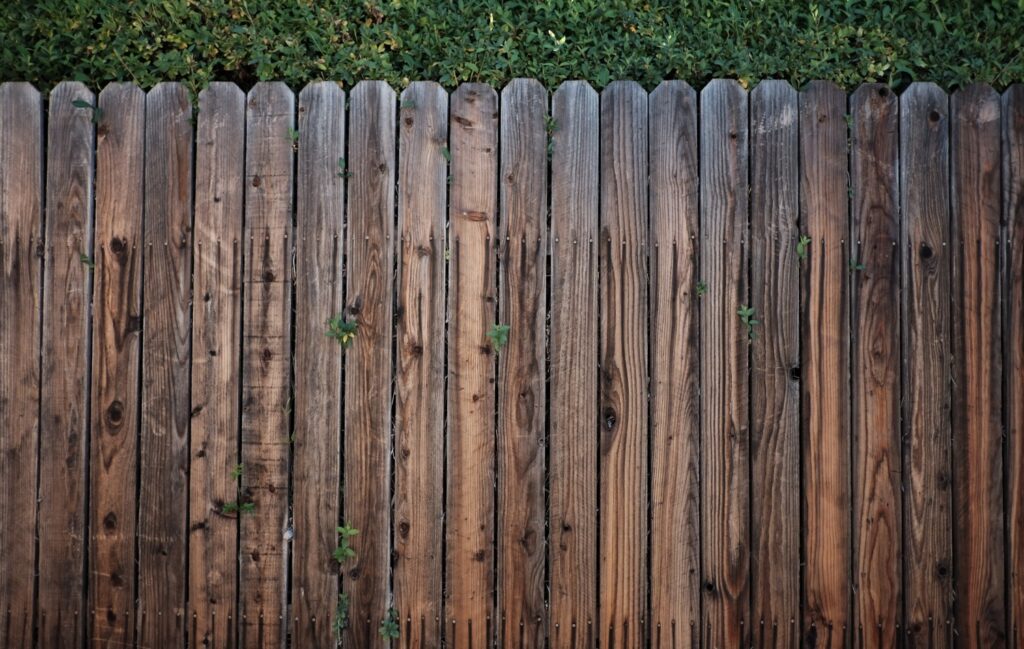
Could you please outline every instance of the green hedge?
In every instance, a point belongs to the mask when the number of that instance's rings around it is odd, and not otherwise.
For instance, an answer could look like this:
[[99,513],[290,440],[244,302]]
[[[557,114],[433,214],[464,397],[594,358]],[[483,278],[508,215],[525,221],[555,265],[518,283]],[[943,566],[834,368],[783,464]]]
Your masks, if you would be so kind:
[[0,79],[28,80],[45,90],[61,79],[79,79],[97,88],[111,80],[133,80],[146,88],[161,80],[184,80],[194,89],[214,79],[237,81],[246,86],[260,79],[282,79],[298,87],[314,79],[335,79],[349,84],[360,79],[384,79],[401,88],[411,80],[434,79],[449,87],[469,79],[500,85],[514,76],[536,77],[552,87],[568,78],[583,78],[600,88],[615,78],[632,78],[652,88],[662,78],[683,78],[698,87],[712,77],[734,77],[751,84],[764,77],[783,78],[799,85],[811,79],[829,79],[849,88],[863,81],[886,81],[898,87],[913,79],[932,80],[949,89],[978,79],[1001,87],[1024,79],[1024,0],[973,2],[966,0],[822,0],[813,3],[788,0],[681,0],[677,2],[609,0],[481,0],[458,2],[438,0],[8,0],[0,10]]

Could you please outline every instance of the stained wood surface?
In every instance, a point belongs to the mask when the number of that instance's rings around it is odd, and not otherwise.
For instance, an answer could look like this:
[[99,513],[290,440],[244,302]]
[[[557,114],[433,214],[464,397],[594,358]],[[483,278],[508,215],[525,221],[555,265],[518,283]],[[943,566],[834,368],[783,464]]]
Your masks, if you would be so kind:
[[545,347],[547,252],[547,92],[537,80],[517,79],[506,86],[501,95],[500,138],[501,142],[499,264],[499,322],[510,327],[507,345],[498,351],[497,442],[498,516],[497,545],[498,646],[503,647],[529,648],[546,646],[545,594],[546,547],[545,540]]
[[85,593],[86,473],[88,458],[88,384],[90,361],[90,297],[92,293],[94,141],[93,109],[75,107],[76,100],[95,107],[97,98],[79,82],[60,82],[50,94],[47,117],[46,198],[42,324],[42,350],[39,445],[39,477],[46,476],[45,488],[40,486],[38,501],[38,576],[36,618],[39,629],[36,645],[42,648],[60,648],[81,643],[86,626]]
[[594,627],[597,617],[597,435],[597,368],[598,356],[597,247],[599,216],[599,96],[586,82],[564,82],[552,96],[552,115],[556,127],[551,137],[551,249],[549,371],[549,434],[550,446],[549,483],[550,641],[553,648],[590,649],[598,643]]
[[384,82],[359,82],[352,91],[350,99],[353,113],[348,159],[352,176],[349,182],[346,296],[346,314],[358,323],[357,337],[345,356],[345,465],[344,516],[360,533],[350,541],[357,557],[346,568],[343,590],[350,595],[352,621],[346,633],[348,647],[387,647],[389,643],[377,630],[390,605],[390,521],[386,512],[390,510],[393,304],[395,201],[394,203],[396,95]]
[[698,96],[685,81],[665,81],[649,97],[650,235],[649,256],[650,292],[649,296],[651,448],[651,597],[650,629],[653,647],[696,647],[700,625],[700,558],[699,437],[700,433],[699,360],[700,346],[698,276]]
[[[291,391],[293,236],[292,220],[294,169],[293,130],[295,126],[293,93],[285,84],[260,82],[248,92],[246,112],[244,270],[243,289],[241,461],[243,467],[235,514],[240,523],[240,648],[283,646],[286,591],[286,531],[288,527],[289,476],[288,470],[293,402]],[[242,504],[251,504],[251,513],[242,509]]]
[[447,187],[447,163],[443,151],[448,145],[448,95],[440,85],[430,82],[415,82],[401,93],[399,123],[398,228],[400,238],[396,324],[395,430],[394,579],[395,608],[399,611],[403,646],[412,649],[430,648],[440,645],[443,558],[444,485],[445,311],[446,283],[445,270]]
[[199,94],[196,132],[192,339],[189,539],[189,638],[202,647],[237,647],[238,522],[235,516],[225,514],[224,504],[237,501],[239,453],[242,296],[245,94],[231,83],[214,83]]
[[140,409],[140,380],[143,267],[143,231],[146,95],[139,87],[128,84],[111,84],[100,93],[99,104],[103,117],[97,131],[96,160],[96,206],[92,346],[90,484],[89,608],[91,619],[89,638],[93,647],[118,647],[132,644],[134,636],[138,425]]
[[950,438],[950,347],[949,144],[949,111],[947,95],[934,84],[914,83],[900,96],[900,176],[902,224],[901,244],[903,296],[902,320],[904,349],[903,387],[904,453],[904,526],[906,630],[910,644],[925,647],[947,646],[953,642],[949,632],[953,601]]
[[0,84],[0,314],[18,314],[6,319],[0,330],[0,438],[0,610],[0,639],[11,649],[28,649],[33,643],[34,571],[26,568],[36,566],[37,455],[40,426],[39,413],[40,381],[40,340],[43,234],[43,144],[42,99],[38,90],[25,83]]
[[832,83],[812,82],[800,94],[800,204],[802,231],[810,240],[804,263],[801,380],[802,385],[804,554],[805,560],[803,639],[804,647],[850,647],[851,553],[850,383],[849,312],[850,287],[847,105],[846,93]]
[[750,485],[749,426],[749,369],[750,337],[738,314],[739,305],[749,305],[748,268],[748,97],[737,82],[717,80],[708,84],[701,93],[700,167],[701,171],[700,205],[701,281],[707,288],[701,303],[701,499],[703,606],[702,645],[710,647],[738,646],[749,641],[750,625],[749,545]]
[[461,84],[450,98],[450,174],[448,274],[448,368],[447,475],[445,641],[450,645],[460,647],[489,647],[494,635],[493,619],[495,582],[494,569],[495,362],[491,344],[486,334],[496,322],[497,276],[495,248],[497,232],[498,168],[498,94],[486,84]]
[[953,442],[954,571],[957,594],[954,625],[960,647],[1006,647],[1005,571],[1001,370],[1003,360],[998,271],[1001,203],[1001,108],[999,95],[989,86],[973,85],[956,92],[951,99],[952,246],[953,418]]
[[799,639],[800,573],[794,568],[800,564],[800,333],[800,267],[806,260],[799,256],[798,93],[783,81],[762,81],[750,94],[750,162],[751,196],[750,209],[751,271],[750,301],[758,321],[752,346],[751,385],[751,547],[752,631],[757,647],[794,647]]

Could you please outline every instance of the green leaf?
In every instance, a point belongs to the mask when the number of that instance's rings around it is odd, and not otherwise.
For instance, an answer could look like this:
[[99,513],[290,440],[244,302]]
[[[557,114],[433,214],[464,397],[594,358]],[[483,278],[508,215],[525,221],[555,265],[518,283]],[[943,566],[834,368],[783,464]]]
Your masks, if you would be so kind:
[[495,352],[499,352],[507,344],[510,330],[510,325],[504,324],[493,324],[486,334]]

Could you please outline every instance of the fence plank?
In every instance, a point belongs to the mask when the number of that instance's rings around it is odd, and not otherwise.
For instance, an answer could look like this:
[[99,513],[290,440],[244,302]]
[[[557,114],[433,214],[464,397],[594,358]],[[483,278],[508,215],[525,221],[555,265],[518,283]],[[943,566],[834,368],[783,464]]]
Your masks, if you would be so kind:
[[0,83],[0,314],[18,314],[0,326],[0,458],[0,616],[0,640],[5,648],[26,649],[32,646],[36,518],[37,453],[39,431],[41,290],[42,286],[43,164],[42,100],[39,92],[27,83]]
[[455,647],[489,647],[493,637],[492,620],[494,581],[494,480],[495,370],[490,342],[486,336],[496,319],[496,262],[493,252],[497,213],[498,127],[498,96],[492,88],[483,84],[463,84],[451,95],[451,176],[449,218],[450,227],[448,368],[448,481],[446,597],[446,640]]
[[[292,230],[294,94],[285,84],[261,82],[248,92],[246,116],[244,304],[242,368],[241,489],[236,508],[240,526],[240,571],[241,647],[282,646],[287,564],[284,531],[288,524],[288,467],[290,439],[291,392]],[[248,514],[241,505],[251,503],[254,509]]]
[[501,94],[501,159],[499,261],[499,322],[510,326],[507,346],[499,351],[497,441],[498,526],[498,598],[500,647],[534,648],[546,646],[544,621],[546,552],[545,547],[545,357],[547,229],[547,92],[537,80],[517,79],[509,83]]
[[378,633],[378,625],[390,607],[390,497],[392,341],[393,333],[392,300],[394,265],[395,92],[384,82],[359,82],[351,93],[351,123],[349,203],[347,255],[346,310],[359,324],[358,334],[345,363],[345,518],[361,532],[350,543],[357,554],[343,584],[351,599],[352,622],[347,633],[355,647],[384,647],[390,643]]
[[1005,231],[1002,265],[1004,296],[1004,346],[1006,408],[1007,464],[1007,543],[1010,581],[1006,587],[1010,594],[1009,611],[1010,647],[1024,647],[1024,340],[1012,333],[1024,330],[1024,85],[1015,84],[1005,92],[1003,98],[1004,214]]
[[1004,571],[1004,540],[1001,371],[1002,367],[1001,330],[999,316],[998,246],[1001,213],[1000,98],[990,86],[972,85],[955,93],[951,100],[952,207],[953,285],[953,430],[954,576],[956,587],[955,628],[964,647],[1001,647],[1006,645]]
[[651,630],[653,647],[677,648],[694,647],[700,623],[699,375],[698,256],[698,152],[697,93],[683,81],[665,81],[649,97],[650,187],[650,309],[648,325],[650,330],[651,486]]
[[130,645],[133,641],[135,596],[135,542],[137,495],[137,441],[138,435],[141,323],[143,216],[144,198],[145,92],[131,84],[111,84],[100,93],[99,104],[103,117],[97,133],[94,315],[92,372],[90,502],[90,642],[97,647]]
[[40,421],[39,475],[46,477],[45,488],[40,489],[38,505],[38,600],[37,604],[38,646],[43,649],[69,647],[82,641],[84,629],[84,552],[88,410],[89,347],[92,244],[94,153],[94,109],[74,107],[74,101],[95,105],[95,96],[79,82],[62,82],[51,91],[48,114],[46,204]]
[[802,366],[803,404],[804,535],[805,581],[804,646],[841,648],[849,646],[851,576],[849,349],[849,216],[846,93],[829,82],[812,82],[800,95],[800,125],[801,211],[804,233],[811,239],[805,263]]
[[394,566],[395,605],[402,619],[403,647],[418,649],[440,646],[444,502],[445,266],[447,187],[447,163],[443,154],[448,140],[448,95],[439,84],[428,82],[414,82],[402,93],[399,162],[399,199],[398,225],[401,236],[397,298],[396,393],[395,432],[395,491],[394,536],[397,561]]
[[799,321],[800,305],[799,270],[804,261],[798,249],[800,234],[798,220],[798,95],[786,81],[761,81],[750,95],[751,125],[751,304],[760,323],[757,327],[752,349],[751,400],[751,536],[752,632],[759,647],[793,647],[798,643],[799,629],[796,624],[800,602],[800,390],[798,374],[800,359]]
[[139,560],[138,645],[179,644],[185,640],[186,560],[186,534],[189,491],[189,402],[192,247],[192,110],[187,89],[177,83],[162,83],[150,90],[146,100],[145,245],[143,253],[145,292],[143,302],[142,407],[141,416],[138,545]]
[[293,647],[324,647],[336,642],[332,628],[339,598],[338,582],[339,566],[330,560],[338,542],[336,528],[340,519],[342,347],[326,335],[327,321],[343,311],[343,249],[345,192],[345,172],[340,161],[345,157],[345,94],[335,82],[320,82],[308,85],[299,95],[295,279],[294,426],[292,477],[294,536],[292,564]]
[[894,646],[901,605],[900,422],[899,253],[898,249],[899,227],[897,180],[898,152],[898,109],[896,96],[883,84],[862,85],[851,97],[852,133],[851,173],[853,185],[852,210],[852,297],[852,421],[854,441],[854,568],[856,591],[854,616],[859,642],[871,646]]
[[736,310],[749,303],[747,280],[748,174],[748,100],[746,92],[734,81],[715,80],[708,84],[701,93],[700,165],[701,169],[701,281],[707,286],[701,307],[701,401],[702,551],[704,646],[737,646],[748,643],[749,619],[749,451],[748,447],[749,387],[749,335]]
[[593,625],[597,612],[597,438],[594,434],[597,411],[597,256],[594,241],[597,237],[599,164],[599,101],[597,93],[585,82],[564,82],[554,94],[551,106],[556,128],[552,136],[551,192],[550,385],[550,475],[550,617],[551,645],[557,649],[591,649],[597,645]]
[[904,495],[904,531],[907,641],[916,646],[939,647],[951,644],[948,624],[952,611],[952,542],[950,480],[950,467],[949,304],[949,169],[948,98],[935,84],[913,83],[900,97],[900,178],[902,223],[903,325],[904,363],[904,473],[908,489]]
[[196,143],[195,221],[191,399],[192,404],[189,527],[190,640],[201,647],[237,647],[237,518],[224,513],[224,504],[237,500],[240,422],[239,381],[241,350],[245,95],[235,84],[217,82],[200,92]]
[[601,303],[600,409],[599,596],[600,632],[608,647],[637,647],[645,642],[647,571],[648,493],[647,484],[648,447],[647,360],[647,270],[646,249],[648,242],[647,163],[647,95],[636,82],[613,82],[601,94],[601,223],[599,252]]

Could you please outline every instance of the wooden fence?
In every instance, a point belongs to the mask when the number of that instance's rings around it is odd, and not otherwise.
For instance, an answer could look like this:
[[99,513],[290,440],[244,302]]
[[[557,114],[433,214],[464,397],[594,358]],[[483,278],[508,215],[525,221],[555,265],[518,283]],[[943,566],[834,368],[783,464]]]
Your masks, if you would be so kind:
[[[897,95],[883,85],[864,85],[850,95],[827,83],[763,82],[749,92],[722,79],[698,91],[668,80],[649,94],[634,82],[615,82],[601,92],[571,81],[550,95],[536,81],[516,80],[502,90],[466,83],[450,94],[434,83],[413,83],[398,95],[384,83],[314,83],[296,95],[282,83],[212,84],[193,100],[181,85],[109,85],[97,97],[80,83],[59,83],[48,98],[20,82],[0,85],[0,638],[3,647],[330,647],[395,647],[628,649],[634,647],[1018,647],[1024,645],[1024,89],[971,86],[950,95],[922,82]],[[349,348],[327,332],[357,327]]]

